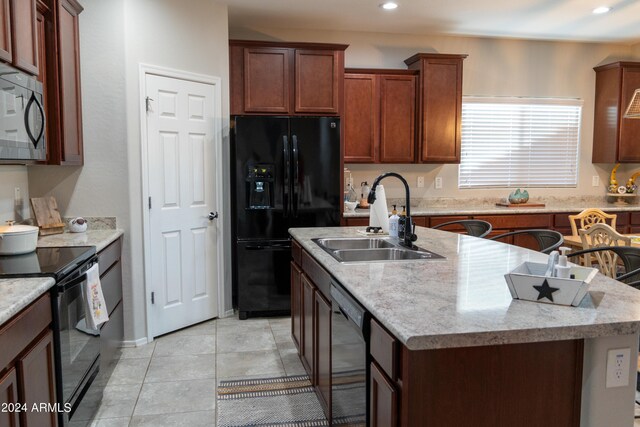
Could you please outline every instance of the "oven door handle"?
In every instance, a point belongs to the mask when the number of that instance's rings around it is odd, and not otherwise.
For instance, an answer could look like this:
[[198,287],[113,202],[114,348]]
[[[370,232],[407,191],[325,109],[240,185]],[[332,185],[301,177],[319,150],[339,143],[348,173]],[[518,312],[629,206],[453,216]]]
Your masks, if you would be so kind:
[[69,290],[74,288],[80,285],[88,280],[87,273],[85,273],[80,276],[63,285],[63,290]]

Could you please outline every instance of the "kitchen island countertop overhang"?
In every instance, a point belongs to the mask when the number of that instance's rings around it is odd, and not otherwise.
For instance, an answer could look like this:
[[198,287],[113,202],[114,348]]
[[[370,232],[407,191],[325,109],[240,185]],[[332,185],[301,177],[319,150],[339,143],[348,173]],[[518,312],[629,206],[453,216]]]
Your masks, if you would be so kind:
[[416,227],[417,246],[445,256],[442,260],[421,260],[400,262],[341,264],[310,239],[316,238],[339,237],[364,237],[356,231],[362,227],[333,227],[329,228],[293,228],[289,230],[292,237],[402,343],[410,350],[420,350],[566,340],[637,334],[640,329],[640,291],[599,274],[592,282],[589,293],[578,307],[563,306],[511,299],[504,275],[526,261],[546,263],[547,255],[510,245],[443,231]]

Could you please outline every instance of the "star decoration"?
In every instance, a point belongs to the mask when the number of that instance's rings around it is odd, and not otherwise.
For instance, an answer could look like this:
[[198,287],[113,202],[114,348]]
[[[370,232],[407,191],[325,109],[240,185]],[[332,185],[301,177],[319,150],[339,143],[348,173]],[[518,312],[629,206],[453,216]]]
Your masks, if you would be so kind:
[[553,297],[553,293],[559,290],[559,288],[550,287],[548,282],[546,278],[541,285],[542,286],[533,286],[539,293],[537,300],[539,300],[545,298],[549,299],[552,302],[554,302]]

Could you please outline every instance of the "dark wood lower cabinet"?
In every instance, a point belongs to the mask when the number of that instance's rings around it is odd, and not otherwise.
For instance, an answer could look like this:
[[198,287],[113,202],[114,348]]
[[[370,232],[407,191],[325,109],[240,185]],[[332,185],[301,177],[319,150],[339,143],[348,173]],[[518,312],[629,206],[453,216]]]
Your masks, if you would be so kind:
[[301,277],[302,289],[302,340],[300,353],[302,362],[311,379],[312,383],[316,385],[314,365],[314,355],[315,351],[314,346],[314,309],[315,287],[303,273]]
[[370,362],[370,422],[371,427],[395,427],[397,424],[397,415],[398,411],[397,398],[397,393],[393,384],[378,367],[375,362]]
[[302,306],[301,270],[294,261],[291,261],[291,315],[292,337],[298,351],[301,351],[302,333]]
[[55,378],[53,340],[53,333],[50,329],[18,362],[19,391],[23,401],[26,405],[27,411],[21,413],[23,426],[45,427],[57,425],[57,413],[44,407],[40,410],[33,410],[34,406],[45,405],[55,401]]
[[[4,408],[9,408],[18,403],[18,394],[17,377],[15,368],[10,368],[0,380],[0,405]],[[0,413],[0,426],[7,427],[18,427],[19,425],[18,412],[1,410]]]
[[315,298],[316,320],[316,353],[315,357],[316,363],[316,381],[319,400],[325,409],[325,413],[331,413],[331,320],[332,310],[331,303],[318,291],[316,291]]

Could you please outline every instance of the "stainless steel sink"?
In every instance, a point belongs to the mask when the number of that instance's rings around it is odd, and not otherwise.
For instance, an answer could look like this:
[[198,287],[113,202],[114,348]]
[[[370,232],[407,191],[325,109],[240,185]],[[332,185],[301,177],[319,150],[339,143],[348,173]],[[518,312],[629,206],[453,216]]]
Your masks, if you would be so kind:
[[381,238],[328,238],[324,239],[317,239],[316,243],[322,247],[330,250],[351,249],[365,249],[388,248],[393,248],[395,245],[389,241]]
[[324,238],[312,240],[338,261],[342,263],[408,261],[422,260],[443,259],[441,255],[416,247],[412,249],[400,245],[398,239],[380,238]]

